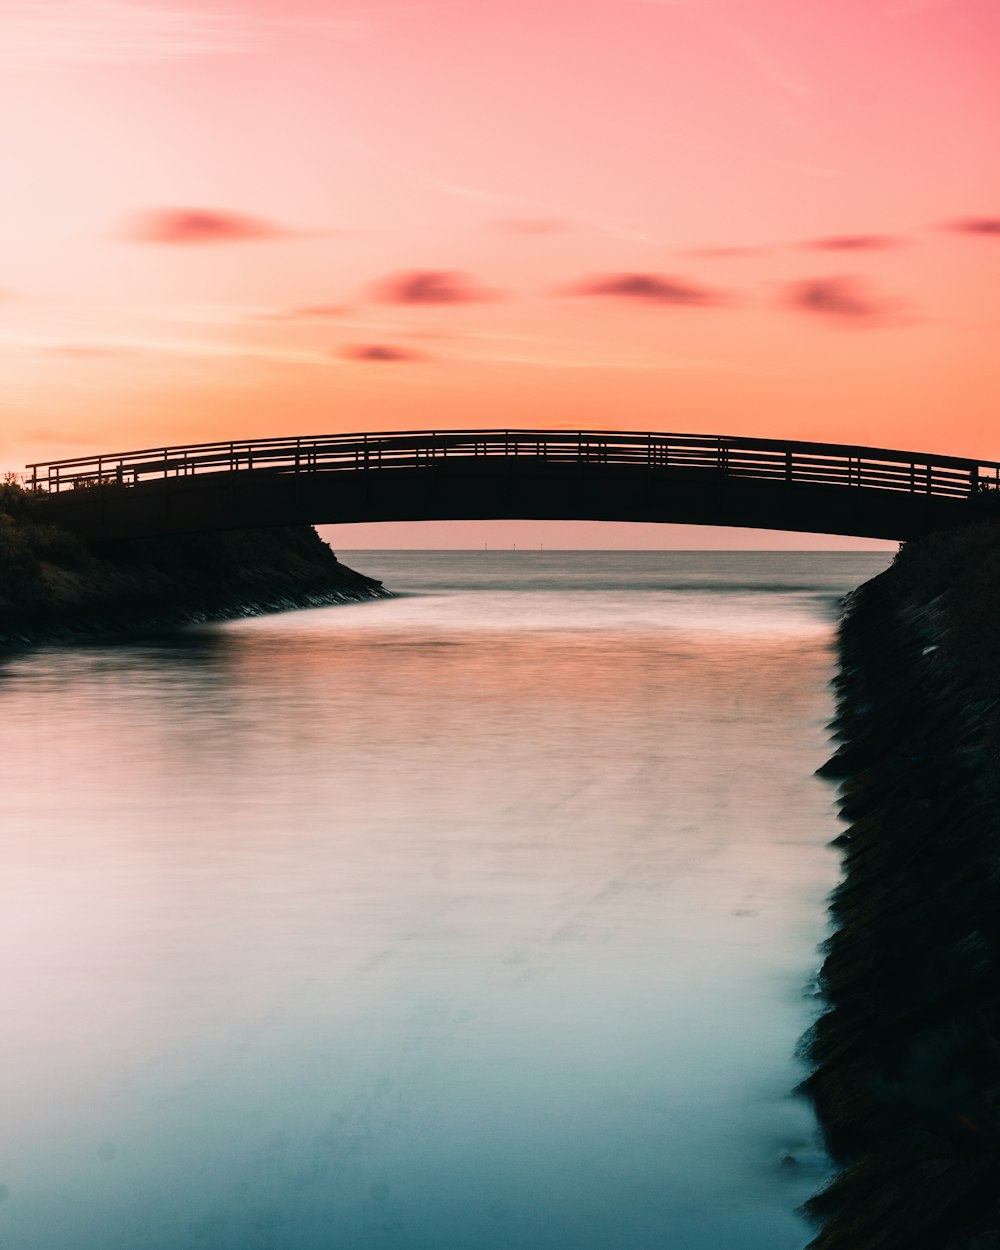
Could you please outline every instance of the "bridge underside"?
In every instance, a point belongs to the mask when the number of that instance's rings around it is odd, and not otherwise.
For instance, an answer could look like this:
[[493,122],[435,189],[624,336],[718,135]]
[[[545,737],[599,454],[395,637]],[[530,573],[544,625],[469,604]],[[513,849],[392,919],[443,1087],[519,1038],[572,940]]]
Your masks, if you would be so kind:
[[899,540],[983,518],[983,509],[968,500],[930,497],[923,493],[757,480],[708,471],[608,464],[549,464],[537,458],[482,459],[455,458],[417,468],[292,472],[263,469],[148,480],[129,487],[110,486],[51,494],[47,502],[52,520],[93,541],[300,524],[516,518],[676,523],[746,527]]

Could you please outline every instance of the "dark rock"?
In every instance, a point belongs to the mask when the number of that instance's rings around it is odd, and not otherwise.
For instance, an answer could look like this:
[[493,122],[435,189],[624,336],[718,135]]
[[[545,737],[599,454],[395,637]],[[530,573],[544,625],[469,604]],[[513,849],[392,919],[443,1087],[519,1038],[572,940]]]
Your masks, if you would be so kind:
[[177,626],[385,596],[383,585],[341,564],[310,526],[147,539],[88,546],[44,521],[44,502],[12,487],[0,487],[0,649],[45,643],[119,637],[171,629]]
[[814,1101],[830,1149],[845,1169],[806,1205],[821,1226],[812,1250],[1000,1250],[1000,990],[1000,588],[1000,527],[978,526],[906,544],[890,570],[852,594],[840,633],[839,707],[833,723],[838,749],[822,774],[840,779],[840,808],[850,827],[839,838],[846,876],[830,901],[835,923],[819,981],[829,1008],[812,1029],[803,1048],[814,1069],[801,1087]]

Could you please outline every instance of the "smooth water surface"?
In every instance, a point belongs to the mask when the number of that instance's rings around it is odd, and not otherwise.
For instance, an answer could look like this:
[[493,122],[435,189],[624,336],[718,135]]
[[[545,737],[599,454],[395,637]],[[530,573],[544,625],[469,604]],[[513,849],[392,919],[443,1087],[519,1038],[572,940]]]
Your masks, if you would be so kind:
[[810,988],[825,927],[824,898],[837,876],[831,791],[811,775],[824,758],[838,597],[886,565],[883,555],[806,553],[363,553],[345,559],[403,593],[397,599],[249,620],[126,645],[43,651],[8,659],[0,669],[0,768],[4,782],[0,941],[4,995],[0,1185],[0,1244],[12,1250],[444,1250],[800,1250],[810,1233],[793,1210],[826,1175],[809,1109],[789,1093],[802,1074],[793,1052],[816,1007]]

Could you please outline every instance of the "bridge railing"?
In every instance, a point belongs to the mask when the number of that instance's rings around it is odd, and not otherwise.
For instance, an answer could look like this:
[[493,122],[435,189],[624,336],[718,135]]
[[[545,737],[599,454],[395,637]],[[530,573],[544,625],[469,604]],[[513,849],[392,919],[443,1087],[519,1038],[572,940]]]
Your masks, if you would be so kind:
[[447,430],[287,437],[146,448],[116,454],[38,462],[28,465],[30,485],[37,490],[56,492],[111,483],[130,486],[149,479],[255,470],[294,473],[460,467],[463,460],[519,458],[551,463],[628,465],[754,480],[896,491],[964,499],[986,490],[1000,490],[1000,463],[860,446],[704,435],[613,431]]

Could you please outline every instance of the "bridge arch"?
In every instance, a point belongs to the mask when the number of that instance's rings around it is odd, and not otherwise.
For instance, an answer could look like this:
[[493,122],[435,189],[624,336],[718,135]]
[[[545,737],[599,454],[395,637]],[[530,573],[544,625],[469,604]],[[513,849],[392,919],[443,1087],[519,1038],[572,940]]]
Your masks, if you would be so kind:
[[51,518],[92,541],[295,524],[514,518],[659,522],[749,527],[901,540],[1000,513],[1000,463],[862,446],[655,432],[472,429],[349,434],[251,440],[156,448],[28,465],[30,486],[46,493]]

